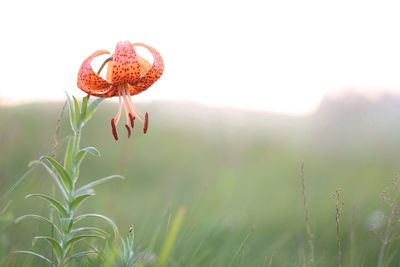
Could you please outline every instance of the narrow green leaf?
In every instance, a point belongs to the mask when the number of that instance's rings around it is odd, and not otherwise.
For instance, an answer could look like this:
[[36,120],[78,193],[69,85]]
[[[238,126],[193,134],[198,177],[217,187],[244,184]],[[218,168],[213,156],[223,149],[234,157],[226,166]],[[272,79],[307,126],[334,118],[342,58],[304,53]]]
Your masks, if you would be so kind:
[[54,168],[58,175],[60,177],[63,184],[67,191],[70,192],[72,189],[72,181],[70,176],[62,165],[57,161],[53,158],[49,156],[42,157],[46,159],[47,159],[52,166]]
[[95,251],[83,251],[85,252],[80,252],[76,253],[69,257],[64,261],[65,264],[72,260],[77,258],[79,257],[86,256],[92,254],[97,254],[97,252]]
[[103,235],[108,237],[109,235],[109,233],[104,230],[100,228],[94,227],[83,227],[79,228],[76,228],[71,231],[72,234],[78,234],[82,232],[92,232],[96,233],[103,234]]
[[94,147],[87,147],[83,148],[79,151],[82,152],[80,151],[85,151],[87,153],[91,154],[95,156],[100,156],[100,152]]
[[28,215],[24,215],[18,218],[13,222],[18,223],[23,220],[26,219],[30,218],[31,219],[35,219],[43,221],[51,225],[60,235],[62,234],[59,228],[52,222],[46,218],[39,215],[33,214],[26,214]]
[[76,112],[75,111],[74,106],[70,97],[67,93],[66,93],[68,101],[69,109],[69,116],[71,127],[74,131],[76,131],[77,119],[75,116]]
[[99,214],[82,214],[84,215],[80,215],[75,218],[74,223],[76,223],[84,219],[89,218],[99,218],[105,220],[112,228],[113,229],[115,238],[119,237],[118,228],[113,221],[109,218],[103,215]]
[[88,100],[87,96],[86,96],[82,98],[81,107],[80,121],[83,122],[84,122],[84,120],[86,116],[88,101]]
[[106,238],[102,236],[94,234],[84,234],[86,235],[81,235],[75,236],[68,240],[65,244],[65,248],[68,250],[75,244],[80,241],[89,238],[96,238],[103,239],[105,240]]
[[123,255],[126,255],[127,249],[128,251],[127,245],[124,239],[121,238],[121,240],[122,248],[120,249],[121,253],[121,257]]
[[85,157],[87,153],[86,151],[81,151],[83,150],[79,151],[76,155],[74,159],[74,163],[76,167],[76,168],[80,168],[79,167],[81,163]]
[[76,124],[76,129],[80,129],[80,113],[81,115],[79,104],[77,100],[74,96],[72,96],[74,107],[75,112],[74,116]]
[[13,251],[13,253],[27,254],[35,256],[43,260],[52,266],[56,267],[54,266],[56,265],[52,263],[52,261],[44,256],[34,252],[30,251],[18,250],[20,251]]
[[119,249],[119,256],[116,260],[116,266],[135,266],[136,256],[134,252],[134,240],[133,236],[129,235],[124,239],[121,238],[121,244]]
[[60,225],[62,230],[66,233],[70,232],[73,226],[73,219],[70,215],[70,217],[62,218],[60,218]]
[[50,203],[56,210],[60,213],[61,217],[67,217],[67,212],[64,206],[59,202],[53,198],[49,196],[42,194],[29,194],[31,195],[27,195],[26,198],[33,197],[38,197],[43,199]]
[[37,161],[32,161],[31,164],[40,164],[45,167],[45,168],[48,172],[55,182],[61,193],[65,199],[68,199],[68,194],[66,190],[65,186],[63,186],[63,184],[61,180],[53,170],[48,167],[44,162],[36,160]]
[[74,160],[75,162],[75,166],[79,167],[82,161],[86,155],[88,153],[89,153],[96,156],[100,156],[100,153],[96,148],[92,147],[88,147],[81,149],[76,155]]
[[96,99],[90,102],[88,106],[85,118],[85,122],[89,121],[98,107],[101,102],[104,101],[104,98],[96,98]]
[[68,142],[66,149],[64,161],[64,166],[65,168],[71,176],[71,169],[72,161],[74,154],[74,136],[71,137],[69,137]]
[[91,182],[83,186],[76,190],[76,194],[82,194],[90,191],[92,188],[101,184],[117,178],[121,179],[125,179],[126,178],[120,175],[111,175]]
[[93,196],[93,194],[82,194],[84,195],[79,195],[75,197],[74,198],[70,204],[70,209],[75,210],[83,201],[89,197]]
[[62,255],[62,250],[61,246],[56,239],[53,238],[49,236],[36,236],[35,238],[34,236],[34,241],[33,245],[39,240],[44,240],[48,242],[51,246],[57,258],[60,259]]

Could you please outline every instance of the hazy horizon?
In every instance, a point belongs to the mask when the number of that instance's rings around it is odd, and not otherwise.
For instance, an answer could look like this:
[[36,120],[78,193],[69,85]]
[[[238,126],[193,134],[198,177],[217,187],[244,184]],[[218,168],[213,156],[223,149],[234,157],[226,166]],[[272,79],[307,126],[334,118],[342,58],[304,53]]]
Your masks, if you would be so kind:
[[[148,105],[153,103],[172,104],[187,106],[193,104],[197,106],[202,106],[212,108],[228,109],[259,112],[295,116],[311,115],[317,112],[325,100],[340,99],[349,96],[354,96],[372,101],[386,97],[400,97],[400,93],[387,90],[364,92],[360,90],[348,89],[344,90],[339,90],[323,95],[318,103],[313,108],[303,112],[277,111],[272,109],[247,106],[241,106],[229,105],[222,103],[209,103],[202,101],[179,99],[140,99],[136,101],[138,105],[144,108]],[[62,98],[26,99],[11,100],[3,97],[0,94],[0,107],[16,106],[33,104],[48,103],[61,103],[67,100]],[[117,103],[117,98],[107,99],[107,103]],[[86,95],[77,90],[73,90],[79,94],[72,94],[78,96],[82,96]]]

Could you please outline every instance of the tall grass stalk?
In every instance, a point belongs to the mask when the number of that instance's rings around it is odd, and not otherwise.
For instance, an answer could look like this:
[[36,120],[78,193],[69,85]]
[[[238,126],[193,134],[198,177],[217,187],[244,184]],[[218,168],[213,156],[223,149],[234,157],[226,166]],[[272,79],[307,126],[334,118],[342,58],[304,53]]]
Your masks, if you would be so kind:
[[357,246],[356,245],[356,228],[357,210],[357,206],[354,204],[352,207],[351,219],[350,228],[350,248],[349,252],[350,258],[350,266],[354,266],[356,251]]
[[312,265],[314,262],[314,249],[313,234],[311,226],[309,219],[309,209],[308,202],[306,194],[305,182],[304,167],[304,161],[301,161],[300,168],[301,191],[303,198],[304,221],[305,223],[307,237],[307,241],[309,248],[309,261]]
[[186,209],[185,207],[181,207],[177,212],[173,218],[170,229],[169,230],[158,261],[156,266],[159,267],[163,267],[167,265],[168,264],[168,260],[170,257],[171,252],[173,248],[175,241],[180,230],[182,223],[186,213]]
[[340,218],[341,216],[344,203],[341,201],[340,194],[341,189],[336,189],[332,196],[335,200],[335,213],[336,233],[336,239],[337,247],[336,245],[337,253],[337,265],[338,267],[342,267],[342,251],[341,242],[340,223]]
[[381,243],[378,259],[377,266],[380,267],[384,266],[384,262],[386,249],[389,243],[393,241],[394,229],[396,222],[396,218],[399,214],[400,205],[398,202],[400,195],[400,184],[398,180],[392,178],[391,182],[395,191],[394,196],[390,197],[387,190],[383,191],[381,195],[382,199],[390,208],[390,213],[387,217],[385,228],[383,235],[377,235],[380,239]]

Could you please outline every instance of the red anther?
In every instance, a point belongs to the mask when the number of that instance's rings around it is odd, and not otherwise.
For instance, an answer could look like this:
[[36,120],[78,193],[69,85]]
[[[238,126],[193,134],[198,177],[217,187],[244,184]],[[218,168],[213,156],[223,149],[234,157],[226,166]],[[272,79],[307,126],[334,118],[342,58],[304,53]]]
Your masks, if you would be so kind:
[[134,127],[134,123],[135,117],[130,113],[129,112],[129,116],[131,127],[132,129]]
[[148,113],[146,112],[145,114],[143,132],[145,134],[147,133],[149,120]]
[[130,138],[131,134],[131,130],[127,124],[125,124],[125,128],[127,129],[128,134],[128,138]]
[[112,133],[113,135],[115,140],[117,141],[118,140],[118,136],[115,124],[114,118],[113,117],[111,121]]

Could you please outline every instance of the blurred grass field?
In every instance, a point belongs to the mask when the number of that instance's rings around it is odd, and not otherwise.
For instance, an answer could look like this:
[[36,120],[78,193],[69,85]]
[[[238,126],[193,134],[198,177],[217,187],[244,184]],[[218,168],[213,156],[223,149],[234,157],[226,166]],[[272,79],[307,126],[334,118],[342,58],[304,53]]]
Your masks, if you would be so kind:
[[[144,103],[139,106],[150,113],[150,130],[146,136],[136,129],[133,140],[128,140],[121,129],[119,142],[115,142],[111,136],[109,120],[117,108],[113,103],[103,103],[83,134],[82,146],[97,146],[102,154],[100,158],[90,157],[83,163],[81,174],[82,182],[112,174],[123,174],[127,179],[100,186],[96,196],[88,200],[83,210],[103,213],[113,219],[123,231],[134,225],[138,249],[147,251],[157,259],[174,215],[180,207],[185,207],[187,212],[169,260],[168,266],[336,266],[335,200],[330,195],[339,187],[344,205],[340,223],[344,266],[376,266],[381,242],[368,226],[369,218],[378,213],[388,214],[390,209],[380,198],[380,193],[391,184],[389,180],[398,176],[400,165],[400,97],[386,96],[373,100],[357,95],[348,95],[337,99],[326,99],[314,114],[305,116],[291,116],[239,110],[208,107],[187,103]],[[0,196],[26,171],[28,162],[47,153],[53,145],[58,114],[64,103],[48,104],[34,104],[10,107],[0,107]],[[44,170],[37,167],[16,190],[0,204],[0,211],[9,204],[0,221],[0,262],[17,266],[30,262],[35,267],[35,261],[25,256],[10,255],[9,251],[17,249],[30,249],[32,235],[50,230],[34,221],[13,224],[11,219],[27,213],[38,213],[47,216],[48,206],[39,200],[27,200],[23,197],[29,193],[52,192],[52,182]],[[314,234],[315,263],[311,265],[304,261],[308,252],[303,211],[303,197],[301,191],[300,164],[304,160],[306,190],[309,206],[311,228]],[[394,240],[385,252],[385,266],[400,266],[399,242]],[[58,139],[61,143],[57,155],[61,156],[65,145],[61,140],[70,132],[66,113],[63,118]]]

